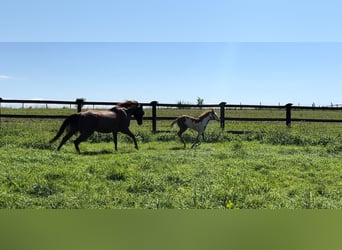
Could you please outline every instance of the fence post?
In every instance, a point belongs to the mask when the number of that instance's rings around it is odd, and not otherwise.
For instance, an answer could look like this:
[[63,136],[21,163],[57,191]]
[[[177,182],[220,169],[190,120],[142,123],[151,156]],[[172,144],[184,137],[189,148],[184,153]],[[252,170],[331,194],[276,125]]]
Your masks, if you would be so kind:
[[293,104],[291,103],[289,103],[285,105],[286,111],[286,125],[289,129],[291,126],[291,109]]
[[222,102],[219,104],[220,108],[220,126],[223,131],[225,127],[225,108],[226,102]]
[[82,107],[84,102],[84,99],[83,98],[79,98],[77,99],[76,100],[77,108],[77,112],[81,112]]
[[152,108],[152,132],[155,133],[157,132],[157,106],[158,102],[157,101],[153,101],[151,102]]

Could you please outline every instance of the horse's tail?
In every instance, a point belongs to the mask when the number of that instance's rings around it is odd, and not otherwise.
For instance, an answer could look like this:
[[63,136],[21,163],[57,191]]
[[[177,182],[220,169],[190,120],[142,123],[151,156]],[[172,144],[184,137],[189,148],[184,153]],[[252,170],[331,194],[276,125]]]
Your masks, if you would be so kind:
[[64,132],[68,127],[69,130],[71,126],[72,127],[75,129],[77,128],[78,116],[79,118],[78,114],[74,114],[65,119],[60,128],[55,137],[48,142],[51,143],[52,143],[56,141]]

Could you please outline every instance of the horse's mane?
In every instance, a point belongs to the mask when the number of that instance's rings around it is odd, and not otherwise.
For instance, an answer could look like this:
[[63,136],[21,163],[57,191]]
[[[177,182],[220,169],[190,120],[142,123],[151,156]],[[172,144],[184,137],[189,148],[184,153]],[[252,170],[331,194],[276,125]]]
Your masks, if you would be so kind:
[[132,107],[138,107],[139,105],[139,103],[137,101],[133,100],[126,100],[128,101],[117,103],[114,107],[109,110],[115,112],[116,112],[120,109],[124,108],[128,109]]
[[137,101],[133,100],[128,100],[124,102],[117,103],[116,107],[121,108],[138,107],[139,103]]

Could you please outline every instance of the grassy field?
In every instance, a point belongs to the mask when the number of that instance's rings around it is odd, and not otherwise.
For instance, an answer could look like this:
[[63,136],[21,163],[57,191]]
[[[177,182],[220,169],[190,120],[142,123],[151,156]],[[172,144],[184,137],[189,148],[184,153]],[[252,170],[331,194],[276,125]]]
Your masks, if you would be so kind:
[[[198,148],[190,149],[190,145],[196,136],[192,131],[184,134],[189,147],[183,149],[182,144],[176,136],[176,129],[170,131],[169,122],[158,122],[158,130],[164,131],[156,134],[151,133],[151,124],[147,121],[140,127],[132,120],[131,130],[136,134],[140,150],[135,150],[132,142],[124,134],[119,137],[118,152],[114,152],[111,135],[96,134],[87,142],[80,145],[81,155],[77,154],[70,141],[58,153],[56,149],[57,145],[49,145],[48,140],[54,136],[61,124],[62,120],[22,120],[2,119],[0,133],[0,208],[178,208],[182,209],[195,208],[241,209],[246,208],[342,208],[342,124],[312,123],[293,123],[291,130],[286,128],[284,123],[270,122],[248,122],[244,123],[230,122],[226,123],[226,131],[221,131],[219,123],[211,122],[207,128],[204,142]],[[229,112],[232,116],[271,117],[284,117],[284,111],[263,112],[235,110]],[[341,112],[333,113],[322,111],[308,113],[294,113],[299,117],[308,115],[323,118],[334,118],[341,119]],[[158,111],[170,116],[190,113],[196,115],[203,111],[197,110],[164,110]],[[34,112],[51,114],[52,110],[22,110],[3,110],[3,112]],[[53,112],[71,112],[67,109]]]

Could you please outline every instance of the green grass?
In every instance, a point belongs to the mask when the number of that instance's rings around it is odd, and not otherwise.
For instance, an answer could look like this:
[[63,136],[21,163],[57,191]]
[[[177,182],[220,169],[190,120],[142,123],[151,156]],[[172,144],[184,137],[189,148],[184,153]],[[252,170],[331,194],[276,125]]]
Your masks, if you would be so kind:
[[[216,122],[209,123],[204,141],[198,148],[190,149],[191,143],[197,135],[189,131],[184,134],[188,146],[185,150],[176,135],[176,129],[170,131],[170,122],[158,122],[158,130],[164,131],[152,135],[150,122],[146,122],[139,128],[133,120],[131,130],[136,134],[140,150],[136,151],[129,138],[123,135],[119,137],[118,152],[114,152],[111,135],[96,134],[88,141],[80,145],[81,155],[77,154],[70,141],[57,153],[57,144],[49,145],[47,141],[54,136],[62,121],[58,120],[22,120],[2,119],[0,135],[0,208],[147,208],[151,209],[174,208],[184,209],[195,208],[239,209],[250,208],[265,208],[269,209],[288,208],[342,208],[342,124],[310,123],[293,123],[291,130],[281,123],[230,122],[226,124],[226,131],[222,132]],[[176,112],[187,113],[185,109]],[[324,110],[319,116],[325,116]]]

